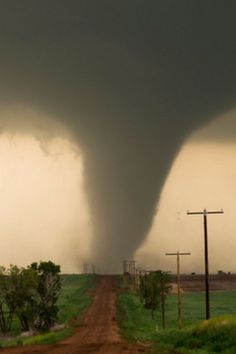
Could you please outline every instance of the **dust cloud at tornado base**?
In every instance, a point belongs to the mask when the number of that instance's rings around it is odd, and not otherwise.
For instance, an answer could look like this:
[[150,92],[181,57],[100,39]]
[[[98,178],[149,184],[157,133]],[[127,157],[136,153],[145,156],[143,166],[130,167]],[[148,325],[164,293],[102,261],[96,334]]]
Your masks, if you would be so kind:
[[84,183],[93,225],[92,258],[94,262],[111,271],[119,268],[121,259],[131,257],[146,235],[151,225],[162,186],[173,160],[187,136],[195,129],[208,122],[221,113],[234,107],[236,98],[235,68],[236,54],[234,36],[236,27],[234,19],[236,5],[232,2],[223,5],[221,1],[190,2],[186,1],[150,1],[146,3],[139,1],[69,1],[32,2],[27,0],[22,2],[14,1],[0,3],[0,38],[1,44],[0,71],[0,102],[3,111],[10,108],[15,112],[20,107],[27,107],[36,112],[40,112],[40,117],[49,116],[50,120],[15,117],[12,122],[6,122],[2,113],[1,130],[29,131],[33,134],[42,134],[47,140],[52,135],[63,135],[64,131],[68,132],[70,139],[78,145],[83,155],[84,167]]

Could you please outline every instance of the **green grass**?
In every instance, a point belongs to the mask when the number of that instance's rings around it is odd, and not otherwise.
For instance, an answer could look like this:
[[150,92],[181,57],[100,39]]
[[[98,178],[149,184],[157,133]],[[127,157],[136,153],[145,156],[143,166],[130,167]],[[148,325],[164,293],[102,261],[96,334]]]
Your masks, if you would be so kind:
[[211,314],[213,318],[209,321],[204,321],[204,293],[195,293],[183,294],[184,326],[182,330],[177,330],[177,322],[176,295],[169,295],[167,298],[166,323],[166,330],[161,330],[161,322],[160,313],[156,312],[155,318],[152,320],[150,310],[145,309],[143,305],[134,293],[125,292],[120,294],[117,305],[117,316],[123,336],[130,340],[148,341],[153,343],[157,353],[185,353],[198,354],[213,353],[236,354],[236,292],[215,292],[211,293]]
[[[205,319],[205,293],[186,293],[182,295],[183,322],[184,326],[188,326]],[[227,314],[236,314],[236,291],[225,291],[221,292],[210,292],[210,312],[212,317],[215,317]],[[170,328],[175,328],[177,325],[176,316],[177,318],[177,295],[172,294],[167,297],[166,319],[167,327]],[[160,319],[159,322],[160,325]]]
[[236,354],[236,316],[224,315],[226,316],[216,317],[207,321],[203,321],[197,324],[187,327],[182,330],[173,330],[161,331],[157,336],[156,340],[157,342],[155,346],[158,353],[163,345],[162,343],[165,343],[164,347],[171,350],[175,350],[181,353],[201,354],[205,353],[218,354],[216,353],[232,354]]
[[122,335],[130,340],[151,341],[155,339],[156,331],[155,332],[156,325],[156,321],[151,319],[151,315],[150,311],[146,310],[140,302],[137,296],[131,293],[125,292],[120,295],[117,302],[117,318],[120,325]]
[[15,337],[0,340],[0,347],[37,344],[50,344],[55,342],[61,340],[72,333],[75,326],[79,325],[82,313],[88,308],[91,303],[91,291],[95,288],[97,281],[97,276],[93,275],[78,275],[75,274],[71,275],[62,275],[62,289],[57,304],[59,308],[58,319],[58,324],[65,325],[64,329],[58,331],[45,333],[25,338],[19,337],[20,329],[19,321],[15,317],[11,334]]
[[57,332],[50,332],[42,334],[32,336],[27,338],[15,337],[11,337],[7,339],[1,339],[0,342],[0,347],[4,348],[5,347],[21,346],[25,345],[42,344],[52,344],[58,341],[63,339],[71,334],[72,334],[73,330],[72,327],[69,327],[64,329]]
[[81,315],[81,313],[87,309],[91,302],[91,290],[95,288],[96,284],[97,276],[95,275],[64,275],[62,278],[62,283],[63,285],[61,293],[57,304],[59,308],[58,319],[58,323],[63,324],[67,323],[72,319]]

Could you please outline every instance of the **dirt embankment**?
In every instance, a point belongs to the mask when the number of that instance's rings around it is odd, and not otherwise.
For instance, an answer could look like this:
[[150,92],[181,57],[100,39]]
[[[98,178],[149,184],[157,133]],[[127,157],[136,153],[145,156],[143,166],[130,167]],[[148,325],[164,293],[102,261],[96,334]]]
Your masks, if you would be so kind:
[[121,339],[116,319],[116,294],[117,296],[114,280],[110,275],[102,277],[99,285],[94,295],[93,303],[85,316],[82,324],[75,332],[72,336],[59,343],[51,345],[39,345],[11,348],[1,349],[0,353],[7,354],[78,354],[96,353],[105,354],[116,354],[121,353],[128,354],[143,353],[147,352],[145,347],[133,344],[126,343]]

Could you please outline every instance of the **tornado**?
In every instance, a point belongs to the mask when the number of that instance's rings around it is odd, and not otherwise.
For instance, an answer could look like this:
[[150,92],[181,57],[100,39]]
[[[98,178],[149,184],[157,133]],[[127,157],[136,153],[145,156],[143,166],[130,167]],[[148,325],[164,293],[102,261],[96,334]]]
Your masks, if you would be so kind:
[[[11,107],[28,106],[46,116],[50,115],[56,123],[62,124],[70,133],[73,140],[82,150],[84,165],[84,186],[89,203],[93,226],[92,255],[93,262],[110,271],[119,269],[121,261],[132,256],[149,231],[164,181],[175,157],[186,138],[197,128],[207,123],[221,113],[234,108],[236,100],[236,52],[235,41],[236,25],[234,17],[236,6],[234,1],[205,0],[204,2],[184,0],[174,2],[170,0],[128,1],[89,0],[51,1],[12,0],[0,2],[0,107]],[[27,120],[21,121],[16,117],[12,129],[31,132],[54,130],[47,120],[38,122]],[[7,123],[0,116],[1,130],[6,129]],[[55,129],[54,134],[61,134]]]

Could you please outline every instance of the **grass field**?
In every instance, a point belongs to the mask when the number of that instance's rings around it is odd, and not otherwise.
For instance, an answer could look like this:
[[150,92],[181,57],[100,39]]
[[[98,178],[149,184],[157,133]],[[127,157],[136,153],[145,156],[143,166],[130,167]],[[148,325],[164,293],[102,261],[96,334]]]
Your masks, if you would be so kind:
[[[183,314],[183,323],[185,326],[193,324],[201,320],[205,319],[205,293],[186,293],[182,294]],[[229,314],[236,314],[236,291],[221,291],[219,292],[211,292],[210,297],[210,308],[211,316],[214,317]],[[172,294],[167,297],[167,301],[166,318],[167,328],[176,327],[177,307],[176,305],[177,301],[177,296]]]
[[193,293],[183,294],[184,329],[178,331],[176,318],[177,316],[176,295],[169,295],[167,298],[166,321],[166,330],[161,330],[161,323],[160,312],[156,312],[154,321],[152,320],[150,310],[145,309],[143,305],[134,293],[124,292],[119,297],[117,307],[118,308],[117,315],[121,328],[122,333],[127,339],[153,342],[157,353],[194,353],[198,354],[213,353],[236,354],[236,292],[215,292],[211,293],[211,316],[214,318],[208,322],[204,321],[204,293]]
[[64,328],[58,331],[32,336],[27,338],[19,337],[20,331],[20,325],[17,319],[14,320],[12,331],[13,337],[6,339],[0,339],[0,347],[9,346],[49,343],[53,343],[63,338],[72,333],[74,327],[80,324],[80,315],[87,309],[91,302],[91,291],[95,288],[97,280],[96,275],[78,275],[75,274],[71,275],[62,275],[62,289],[57,304],[59,308],[58,319],[58,324],[64,325]]
[[90,305],[91,301],[91,290],[95,288],[97,276],[95,275],[63,275],[62,278],[62,291],[57,304],[59,308],[58,323],[63,324],[68,322],[78,316]]

